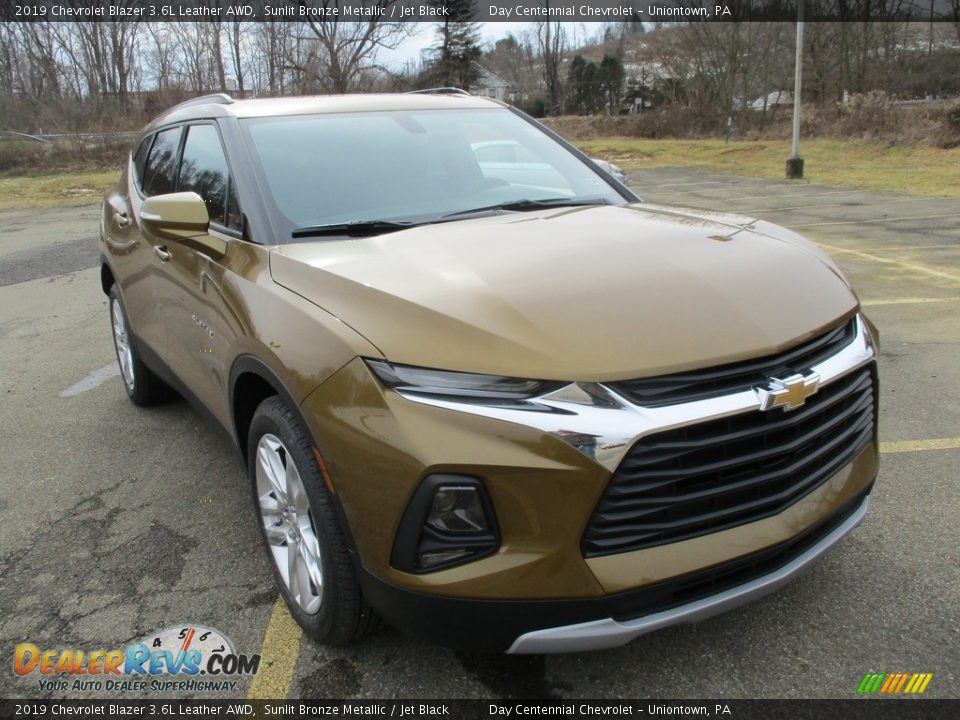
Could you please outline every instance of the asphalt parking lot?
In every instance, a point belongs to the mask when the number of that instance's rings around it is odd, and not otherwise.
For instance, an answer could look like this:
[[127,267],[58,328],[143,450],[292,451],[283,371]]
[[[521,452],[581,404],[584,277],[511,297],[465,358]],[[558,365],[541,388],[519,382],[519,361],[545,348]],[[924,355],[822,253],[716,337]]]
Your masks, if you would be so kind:
[[217,628],[229,636],[240,653],[264,652],[264,665],[255,683],[242,682],[226,696],[412,698],[493,697],[630,697],[635,698],[850,697],[865,672],[932,672],[928,697],[960,697],[960,241],[960,202],[715,175],[694,170],[631,171],[632,186],[650,202],[738,212],[783,224],[819,242],[846,272],[882,335],[882,467],[870,513],[862,525],[813,570],[775,595],[702,624],[662,630],[615,651],[560,656],[500,657],[447,651],[385,629],[359,646],[329,649],[304,640],[281,608],[260,546],[242,463],[226,437],[181,400],[147,411],[130,404],[116,375],[105,300],[100,290],[95,243],[96,207],[0,213],[0,517],[0,647],[6,659],[0,672],[0,697],[112,695],[41,691],[35,679],[17,679],[9,669],[14,645],[27,641],[46,648],[116,649],[161,628],[193,623]]

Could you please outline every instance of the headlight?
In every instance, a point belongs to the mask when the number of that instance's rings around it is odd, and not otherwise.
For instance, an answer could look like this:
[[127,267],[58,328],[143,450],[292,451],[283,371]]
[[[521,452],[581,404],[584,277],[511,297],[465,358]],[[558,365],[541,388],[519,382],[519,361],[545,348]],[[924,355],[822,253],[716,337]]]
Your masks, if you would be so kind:
[[366,363],[378,378],[388,387],[404,393],[446,398],[460,402],[521,401],[542,396],[562,387],[567,383],[560,382],[529,380],[490,375],[429,369],[368,359]]

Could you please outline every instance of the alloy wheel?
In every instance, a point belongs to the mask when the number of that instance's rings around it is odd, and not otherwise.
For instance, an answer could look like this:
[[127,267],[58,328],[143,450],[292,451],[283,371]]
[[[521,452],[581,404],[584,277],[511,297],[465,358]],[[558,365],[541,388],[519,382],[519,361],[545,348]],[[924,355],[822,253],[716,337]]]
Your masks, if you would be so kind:
[[112,326],[118,361],[123,380],[128,390],[132,391],[134,386],[133,356],[123,311],[119,302],[115,297],[112,301],[111,315],[112,319]]
[[323,578],[320,546],[304,484],[292,456],[279,438],[271,434],[265,434],[259,439],[256,456],[256,476],[257,492],[264,530],[273,560],[291,598],[305,613],[314,614],[321,608],[323,594]]

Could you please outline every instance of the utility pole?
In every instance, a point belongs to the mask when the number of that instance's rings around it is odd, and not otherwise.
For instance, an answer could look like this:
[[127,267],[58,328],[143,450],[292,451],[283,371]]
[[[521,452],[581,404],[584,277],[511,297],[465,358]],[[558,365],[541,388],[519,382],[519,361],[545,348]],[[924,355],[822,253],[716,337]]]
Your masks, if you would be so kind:
[[796,35],[795,80],[793,103],[792,149],[791,156],[786,162],[786,178],[791,179],[803,179],[804,162],[799,153],[799,144],[801,105],[802,59],[803,52],[804,10],[805,0],[797,0],[798,6],[798,15]]

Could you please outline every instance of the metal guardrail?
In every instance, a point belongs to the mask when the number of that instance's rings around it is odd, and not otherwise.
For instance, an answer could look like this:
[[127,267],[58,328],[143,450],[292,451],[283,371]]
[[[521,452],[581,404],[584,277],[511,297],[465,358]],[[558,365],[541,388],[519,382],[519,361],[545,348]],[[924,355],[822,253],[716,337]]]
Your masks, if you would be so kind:
[[48,143],[52,140],[66,138],[89,139],[99,139],[119,137],[135,136],[137,131],[129,131],[105,133],[56,133],[30,134],[4,130],[0,130],[0,140],[25,139],[44,143]]

